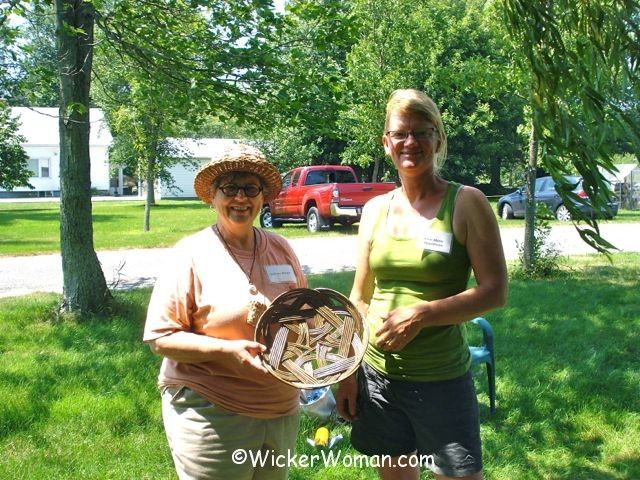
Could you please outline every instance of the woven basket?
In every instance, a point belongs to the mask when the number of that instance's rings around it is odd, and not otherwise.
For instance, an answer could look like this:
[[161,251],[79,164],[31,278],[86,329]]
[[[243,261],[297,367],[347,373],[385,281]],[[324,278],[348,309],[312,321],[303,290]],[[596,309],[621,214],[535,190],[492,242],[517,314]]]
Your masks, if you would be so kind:
[[353,304],[343,295],[333,290],[324,288],[312,289],[301,288],[288,291],[277,297],[261,316],[256,325],[255,340],[266,345],[268,350],[263,354],[263,364],[276,378],[294,387],[306,389],[322,387],[338,382],[355,372],[362,360],[368,339],[368,331],[363,318]]

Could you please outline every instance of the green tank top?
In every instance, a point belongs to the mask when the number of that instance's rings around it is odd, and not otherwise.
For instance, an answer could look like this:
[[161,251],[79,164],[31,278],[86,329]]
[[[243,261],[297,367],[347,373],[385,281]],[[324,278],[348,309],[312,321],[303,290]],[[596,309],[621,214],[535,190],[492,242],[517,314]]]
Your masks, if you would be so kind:
[[[395,353],[384,352],[375,346],[376,338],[374,334],[382,324],[380,316],[398,307],[409,306],[417,302],[438,299],[457,294],[465,290],[469,281],[471,269],[470,261],[465,247],[455,240],[453,233],[453,212],[460,184],[449,182],[442,204],[430,228],[431,232],[415,237],[398,237],[389,233],[387,226],[388,208],[395,192],[390,193],[386,209],[382,207],[375,222],[370,243],[370,258],[369,263],[375,278],[375,286],[367,316],[367,320],[370,331],[369,345],[365,354],[365,361],[378,371],[393,379],[417,381],[430,381],[451,379],[463,375],[470,367],[471,361],[463,325],[425,327],[402,351]],[[450,253],[441,253],[448,245]],[[430,245],[426,248],[424,238],[432,241],[427,241]]]

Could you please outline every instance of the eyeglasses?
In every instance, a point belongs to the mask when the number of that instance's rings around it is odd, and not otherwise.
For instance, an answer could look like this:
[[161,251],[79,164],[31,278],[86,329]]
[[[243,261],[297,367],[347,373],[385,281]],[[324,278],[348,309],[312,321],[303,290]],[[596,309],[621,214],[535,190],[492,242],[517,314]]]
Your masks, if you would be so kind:
[[431,139],[433,135],[437,132],[437,128],[433,127],[429,127],[425,129],[418,131],[403,131],[399,130],[393,131],[387,131],[386,133],[392,140],[397,141],[403,141],[407,139],[411,134],[416,141],[422,141]]
[[263,188],[259,186],[251,184],[243,186],[239,186],[235,184],[230,183],[220,187],[220,191],[221,190],[225,196],[231,197],[235,197],[241,189],[246,197],[253,198],[259,195],[263,190]]

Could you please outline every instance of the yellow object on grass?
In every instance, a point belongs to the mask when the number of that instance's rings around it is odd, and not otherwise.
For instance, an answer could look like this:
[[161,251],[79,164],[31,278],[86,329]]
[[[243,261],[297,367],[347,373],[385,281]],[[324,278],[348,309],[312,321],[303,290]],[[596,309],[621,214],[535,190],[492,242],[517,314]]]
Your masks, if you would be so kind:
[[325,427],[321,427],[317,429],[315,433],[314,440],[316,446],[326,446],[328,445],[329,437],[329,430]]

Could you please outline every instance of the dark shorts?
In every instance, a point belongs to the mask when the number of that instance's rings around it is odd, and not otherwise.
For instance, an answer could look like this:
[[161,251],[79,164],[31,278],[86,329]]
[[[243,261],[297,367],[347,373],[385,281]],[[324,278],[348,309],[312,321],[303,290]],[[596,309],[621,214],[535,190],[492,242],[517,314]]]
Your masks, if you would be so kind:
[[367,455],[387,455],[394,457],[405,455],[417,450],[418,455],[428,456],[431,461],[420,463],[437,474],[456,477],[470,475],[482,470],[482,458],[477,398],[470,371],[458,378],[443,381],[421,382],[390,380],[363,362],[358,374],[357,420],[352,423],[351,443],[356,450]]

